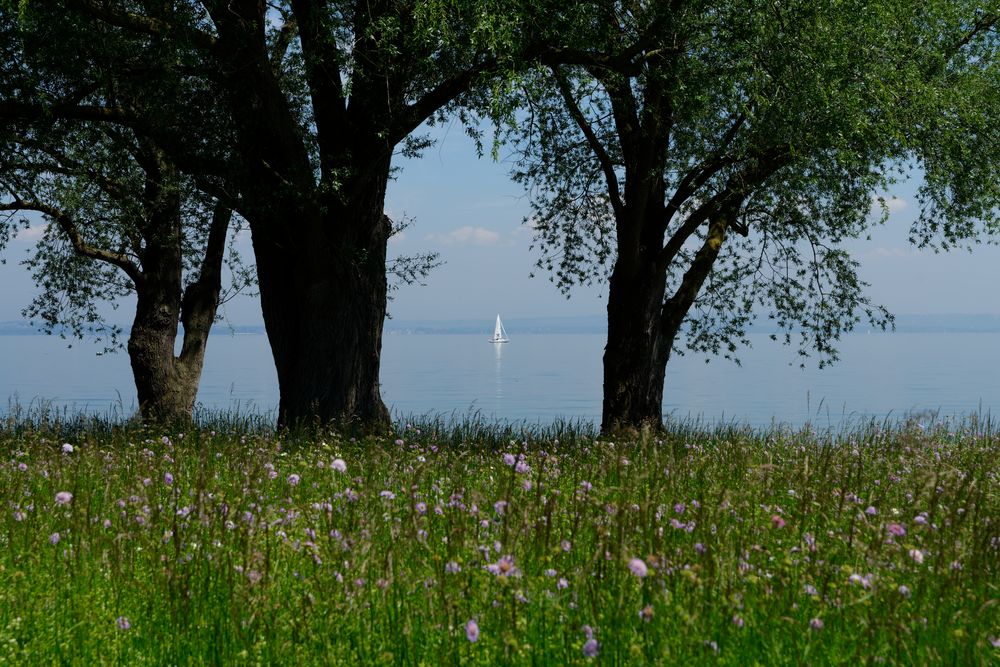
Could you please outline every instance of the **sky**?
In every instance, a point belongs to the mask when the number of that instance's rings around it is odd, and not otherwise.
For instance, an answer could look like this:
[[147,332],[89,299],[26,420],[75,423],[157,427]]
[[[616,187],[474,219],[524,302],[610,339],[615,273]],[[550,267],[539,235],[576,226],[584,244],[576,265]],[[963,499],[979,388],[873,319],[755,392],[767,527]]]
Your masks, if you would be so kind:
[[[495,162],[489,155],[480,158],[459,124],[432,129],[439,141],[418,160],[396,160],[401,172],[390,186],[385,209],[392,219],[412,218],[412,225],[390,241],[389,256],[436,251],[444,263],[430,274],[423,285],[403,286],[389,305],[390,316],[399,321],[422,320],[483,319],[488,325],[499,312],[507,319],[550,316],[602,315],[605,311],[605,290],[599,287],[575,289],[568,300],[542,272],[530,279],[538,253],[529,249],[533,234],[523,223],[530,206],[522,187],[509,179],[509,164]],[[983,245],[971,253],[960,251],[938,254],[913,248],[906,239],[909,225],[916,213],[913,184],[904,184],[888,194],[891,212],[888,225],[873,230],[871,241],[852,242],[850,249],[862,265],[862,277],[871,284],[867,294],[896,314],[1000,314],[1000,290],[996,289],[1000,270],[1000,248]],[[3,256],[8,262],[0,268],[0,321],[16,321],[36,290],[25,268],[19,264],[39,231],[36,226],[10,243]],[[224,306],[224,315],[231,324],[248,325],[261,324],[259,304],[250,297],[239,297]],[[109,317],[118,324],[130,321],[128,302]]]

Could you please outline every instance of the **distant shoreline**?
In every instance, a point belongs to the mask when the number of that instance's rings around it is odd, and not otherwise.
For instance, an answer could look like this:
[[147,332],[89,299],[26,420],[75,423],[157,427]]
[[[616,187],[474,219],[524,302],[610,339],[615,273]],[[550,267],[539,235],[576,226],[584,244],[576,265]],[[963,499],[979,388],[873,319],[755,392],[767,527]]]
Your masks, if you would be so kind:
[[[988,314],[948,315],[918,315],[902,314],[896,316],[895,333],[1000,333],[1000,315]],[[606,321],[603,315],[592,316],[505,318],[505,325],[511,335],[538,334],[564,335],[575,334],[606,334]],[[489,335],[492,331],[493,322],[486,319],[438,320],[398,320],[390,319],[385,322],[384,333],[390,335]],[[0,321],[0,336],[46,335],[26,321]],[[262,335],[266,333],[263,325],[234,325],[218,324],[212,328],[212,335]],[[782,334],[766,320],[749,327],[748,334]],[[884,333],[880,330],[864,327],[855,330],[853,334]],[[122,330],[127,333],[128,327],[122,325]]]

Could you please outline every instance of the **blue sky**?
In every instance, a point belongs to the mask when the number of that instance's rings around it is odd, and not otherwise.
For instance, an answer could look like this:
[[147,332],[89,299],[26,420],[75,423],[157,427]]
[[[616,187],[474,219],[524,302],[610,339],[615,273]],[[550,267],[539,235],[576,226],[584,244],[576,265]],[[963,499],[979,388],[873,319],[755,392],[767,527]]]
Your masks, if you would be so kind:
[[[390,244],[390,255],[437,251],[446,264],[434,270],[423,286],[402,287],[388,308],[396,320],[484,319],[489,324],[498,311],[508,318],[604,314],[604,294],[601,288],[577,288],[568,301],[543,274],[529,278],[538,255],[529,251],[531,231],[521,223],[530,210],[523,189],[508,178],[508,167],[487,157],[479,159],[459,124],[434,131],[443,138],[419,160],[397,161],[402,173],[390,186],[386,209],[392,218],[409,217],[415,222]],[[1000,247],[980,246],[972,254],[960,250],[945,254],[917,250],[907,243],[907,230],[916,212],[912,185],[903,185],[892,193],[890,221],[886,227],[873,229],[871,241],[853,243],[851,249],[862,264],[863,277],[872,284],[868,294],[897,314],[1000,314],[1000,292],[997,288]],[[20,319],[20,311],[36,290],[23,266],[17,264],[31,244],[31,232],[11,243],[4,254],[8,263],[0,268],[0,321]],[[259,324],[259,305],[251,298],[238,298],[225,306],[227,319],[234,324]],[[127,303],[110,319],[124,323],[131,319]]]

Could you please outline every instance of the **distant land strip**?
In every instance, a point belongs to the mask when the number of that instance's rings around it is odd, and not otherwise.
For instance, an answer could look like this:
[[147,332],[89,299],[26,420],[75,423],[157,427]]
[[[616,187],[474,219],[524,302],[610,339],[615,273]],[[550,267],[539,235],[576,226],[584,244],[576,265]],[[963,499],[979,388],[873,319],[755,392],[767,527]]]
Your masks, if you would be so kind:
[[[896,333],[1000,333],[1000,314],[903,314],[896,316],[895,329]],[[603,315],[584,316],[513,318],[504,320],[505,327],[512,338],[520,334],[605,334],[607,321]],[[387,319],[384,330],[387,335],[467,335],[476,334],[489,335],[493,329],[493,319],[441,320],[405,320]],[[212,335],[265,334],[264,325],[232,325],[221,323],[213,326]],[[19,335],[42,335],[38,328],[26,321],[1,321],[0,336]],[[770,321],[763,319],[749,328],[750,333],[779,333]],[[879,331],[866,327],[860,327],[854,333],[873,333]],[[52,333],[68,335],[70,331],[57,329]],[[122,324],[122,330],[127,334],[129,327]]]

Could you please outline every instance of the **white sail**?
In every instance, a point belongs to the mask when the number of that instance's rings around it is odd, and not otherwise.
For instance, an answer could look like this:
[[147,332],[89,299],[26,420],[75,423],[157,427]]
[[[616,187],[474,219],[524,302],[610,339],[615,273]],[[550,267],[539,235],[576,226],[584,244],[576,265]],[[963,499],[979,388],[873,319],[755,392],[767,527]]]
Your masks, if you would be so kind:
[[501,320],[498,313],[496,320],[494,333],[490,340],[493,343],[505,343],[509,341]]

